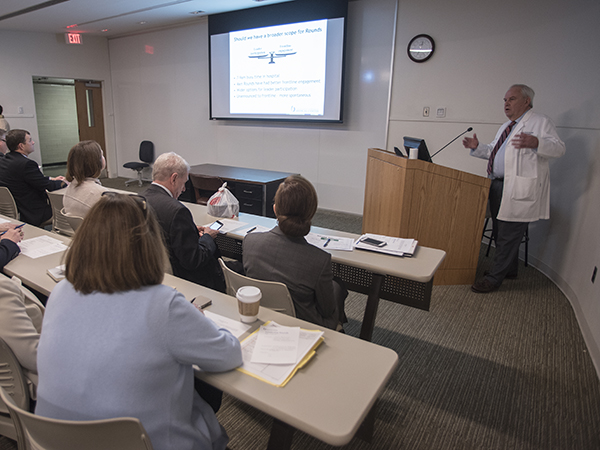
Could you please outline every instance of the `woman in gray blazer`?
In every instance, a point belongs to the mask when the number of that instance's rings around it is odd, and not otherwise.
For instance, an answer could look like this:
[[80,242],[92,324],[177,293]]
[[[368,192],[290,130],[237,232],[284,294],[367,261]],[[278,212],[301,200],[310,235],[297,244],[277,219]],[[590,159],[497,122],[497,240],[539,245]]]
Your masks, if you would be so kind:
[[285,283],[293,299],[297,317],[310,322],[333,329],[341,328],[341,323],[345,322],[344,303],[348,291],[333,276],[330,254],[308,243],[304,237],[310,232],[311,221],[316,211],[318,202],[316,191],[310,182],[301,176],[294,175],[287,178],[279,187],[275,196],[274,212],[278,220],[278,226],[265,233],[249,233],[243,241],[243,262],[245,274],[250,277],[267,281],[273,281]]

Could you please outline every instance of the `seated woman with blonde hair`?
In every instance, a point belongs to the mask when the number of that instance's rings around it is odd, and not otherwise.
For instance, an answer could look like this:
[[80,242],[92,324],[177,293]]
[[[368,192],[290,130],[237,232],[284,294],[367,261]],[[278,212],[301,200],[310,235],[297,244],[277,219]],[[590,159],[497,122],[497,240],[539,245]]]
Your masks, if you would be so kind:
[[67,160],[67,169],[66,178],[70,183],[64,194],[63,201],[64,210],[67,215],[80,217],[84,217],[92,206],[100,199],[100,197],[107,189],[102,186],[98,178],[106,165],[105,159],[100,145],[96,141],[90,140],[80,142],[71,148]]
[[106,192],[90,210],[77,231],[66,254],[66,278],[54,288],[48,300],[38,352],[39,381],[36,414],[52,418],[70,420],[92,420],[128,416],[140,419],[155,449],[225,449],[228,439],[211,408],[194,390],[194,364],[206,371],[227,371],[240,365],[242,361],[239,341],[228,331],[218,328],[175,289],[161,284],[168,259],[157,220],[143,197]]
[[298,175],[294,175],[285,179],[276,192],[273,209],[278,221],[278,226],[265,233],[254,232],[247,235],[243,242],[243,263],[245,274],[249,277],[267,281],[283,282],[287,286],[293,301],[297,318],[333,329],[339,328],[345,321],[344,308],[344,301],[348,293],[340,280],[334,280],[330,254],[308,243],[304,237],[310,232],[312,219],[317,209],[318,199],[313,185],[306,179]]

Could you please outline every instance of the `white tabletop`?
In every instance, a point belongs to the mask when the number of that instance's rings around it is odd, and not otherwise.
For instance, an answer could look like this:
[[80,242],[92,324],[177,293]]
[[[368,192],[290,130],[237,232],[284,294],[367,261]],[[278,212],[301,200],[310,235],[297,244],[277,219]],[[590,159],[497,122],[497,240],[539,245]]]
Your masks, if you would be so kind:
[[[445,258],[446,252],[442,250],[418,246],[414,256],[410,258],[399,257],[372,252],[354,250],[350,252],[337,250],[323,249],[331,254],[333,262],[363,269],[377,274],[386,275],[412,280],[417,282],[426,283],[430,281]],[[187,202],[182,202],[191,212],[196,225],[206,225],[218,219],[207,214],[207,206]],[[240,213],[239,217],[234,219],[252,226],[259,225],[272,229],[276,224],[276,219],[244,213]],[[357,239],[360,235],[313,226],[310,230],[314,233]],[[235,239],[242,240],[244,236],[236,233],[236,229],[227,234]],[[110,189],[125,194],[132,194],[128,191]],[[54,192],[64,193],[65,188]]]
[[[367,270],[374,273],[404,278],[423,283],[429,282],[447,254],[442,250],[418,246],[414,256],[410,258],[387,255],[379,253],[356,250],[352,251],[347,251],[324,249],[330,253],[334,262]],[[196,225],[205,225],[212,222],[218,218],[207,215],[207,206],[183,202],[190,209]],[[276,224],[276,219],[244,213],[240,213],[239,218],[232,219],[251,225],[260,225],[272,229]],[[318,227],[311,227],[313,233],[357,239],[360,235]],[[227,234],[235,239],[242,240],[244,236],[233,230]],[[248,228],[244,226],[241,230]]]

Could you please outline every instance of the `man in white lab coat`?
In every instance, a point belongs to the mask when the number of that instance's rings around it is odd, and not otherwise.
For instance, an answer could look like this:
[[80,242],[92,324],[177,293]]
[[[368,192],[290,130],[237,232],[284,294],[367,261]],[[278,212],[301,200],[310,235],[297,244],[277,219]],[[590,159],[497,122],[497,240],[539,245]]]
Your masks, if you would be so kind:
[[486,293],[496,290],[506,278],[516,278],[518,265],[518,250],[528,223],[549,218],[549,195],[550,191],[549,168],[549,159],[561,157],[565,152],[565,146],[558,136],[554,125],[548,117],[532,112],[534,91],[526,85],[513,85],[507,92],[504,99],[504,111],[509,120],[500,127],[494,141],[489,144],[480,144],[476,134],[463,140],[463,145],[471,150],[471,155],[488,160],[488,175],[492,180],[489,197],[490,209],[493,221],[493,233],[496,244],[496,253],[490,270],[483,279],[476,282],[471,289],[478,293]]

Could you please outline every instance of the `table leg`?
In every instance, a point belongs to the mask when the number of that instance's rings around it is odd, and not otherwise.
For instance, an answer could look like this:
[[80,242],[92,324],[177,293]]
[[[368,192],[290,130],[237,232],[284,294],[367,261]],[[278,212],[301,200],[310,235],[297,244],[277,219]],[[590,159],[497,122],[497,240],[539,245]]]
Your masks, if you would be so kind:
[[274,417],[269,440],[267,447],[267,450],[287,450],[291,449],[291,446],[295,429],[295,428],[275,418]]
[[371,409],[356,433],[356,437],[357,437],[366,442],[371,443],[374,433],[375,421],[377,410],[377,401]]
[[372,282],[370,287],[362,325],[360,335],[359,337],[364,340],[371,341],[378,309],[379,299],[382,284],[385,277],[384,275],[376,274],[372,274]]

